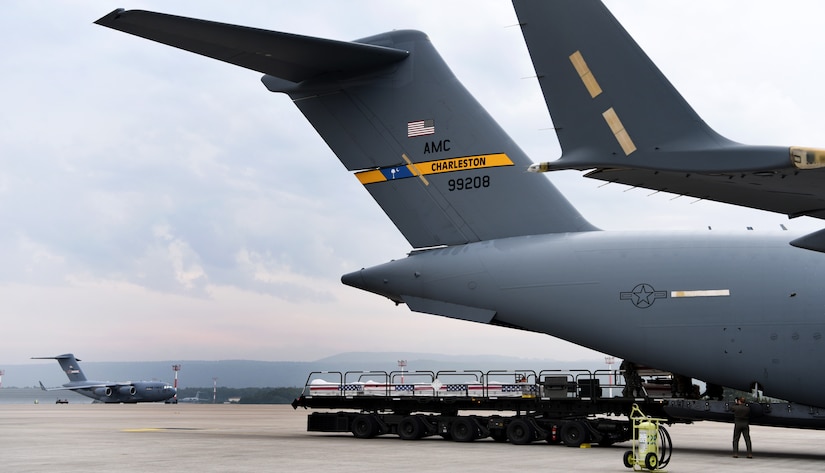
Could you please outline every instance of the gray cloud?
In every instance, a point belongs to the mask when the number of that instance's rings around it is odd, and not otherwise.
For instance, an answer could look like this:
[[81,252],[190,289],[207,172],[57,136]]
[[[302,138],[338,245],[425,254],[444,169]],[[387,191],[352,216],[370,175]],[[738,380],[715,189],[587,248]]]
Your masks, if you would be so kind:
[[[340,286],[340,274],[404,255],[410,247],[286,97],[266,92],[259,75],[91,24],[111,8],[89,1],[66,3],[15,1],[5,4],[0,21],[0,39],[9,46],[1,57],[0,118],[0,261],[0,315],[15,322],[0,350],[0,363],[25,363],[29,356],[72,351],[97,360],[206,358],[315,359],[338,352],[364,349],[365,337],[376,350],[487,352],[573,359],[597,354],[547,337],[414,314],[379,298]],[[750,2],[745,12],[739,2],[611,0],[608,5],[705,119],[720,132],[742,142],[824,146],[818,103],[825,101],[817,82],[821,41],[816,34],[823,7],[819,2]],[[127,6],[342,40],[359,38],[395,28],[424,29],[463,82],[536,161],[555,159],[560,153],[544,103],[529,60],[512,8],[507,1],[413,2],[248,2],[228,8],[225,2],[162,2],[145,0]],[[819,222],[785,220],[782,216],[662,195],[586,180],[576,171],[549,176],[586,216],[604,229],[632,229],[777,228],[780,222],[798,229],[819,228]]]

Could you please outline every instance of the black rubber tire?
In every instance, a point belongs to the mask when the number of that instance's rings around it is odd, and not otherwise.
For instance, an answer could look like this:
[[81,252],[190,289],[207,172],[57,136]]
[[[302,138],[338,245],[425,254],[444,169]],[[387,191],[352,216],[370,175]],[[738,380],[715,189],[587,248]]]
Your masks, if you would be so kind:
[[452,422],[450,431],[452,439],[457,442],[469,442],[474,441],[477,437],[477,431],[475,423],[471,418],[458,418]]
[[535,430],[526,420],[515,418],[507,425],[507,438],[512,444],[521,445],[529,444],[535,440]]
[[409,416],[400,421],[397,427],[397,435],[403,440],[418,440],[423,436],[424,430],[420,419],[414,416]]
[[560,431],[560,438],[565,445],[569,447],[579,447],[587,441],[588,435],[586,428],[583,423],[576,421],[571,421],[562,425]]
[[354,419],[351,425],[351,433],[357,438],[371,438],[376,436],[378,432],[378,425],[374,418],[368,414],[361,414]]
[[635,463],[635,461],[632,450],[627,450],[629,451],[626,451],[623,457],[623,463],[625,467],[629,468],[633,468]]
[[646,469],[652,471],[657,469],[659,465],[658,458],[656,454],[650,451],[645,457],[644,463]]

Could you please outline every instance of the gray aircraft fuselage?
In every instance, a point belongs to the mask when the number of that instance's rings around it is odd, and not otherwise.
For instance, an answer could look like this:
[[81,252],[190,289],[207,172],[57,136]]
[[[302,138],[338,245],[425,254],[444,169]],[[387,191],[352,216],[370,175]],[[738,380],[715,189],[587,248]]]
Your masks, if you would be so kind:
[[825,345],[825,322],[821,316],[825,301],[820,282],[825,268],[825,255],[789,246],[787,234],[767,237],[754,234],[722,235],[710,231],[697,234],[596,232],[506,238],[419,252],[402,259],[345,275],[342,279],[345,283],[430,312],[454,316],[467,308],[462,318],[552,334],[568,341],[651,366],[660,367],[712,383],[746,390],[756,383],[772,396],[820,406],[825,388],[825,368],[820,361]]
[[[109,403],[159,402],[170,399],[175,396],[176,391],[173,387],[163,382],[145,381],[131,382],[127,384],[121,383],[117,384],[91,380],[82,382],[63,384],[64,388],[70,389],[77,393],[100,402]],[[89,385],[92,387],[83,387]]]
[[[342,282],[404,303],[413,311],[544,333],[631,361],[719,385],[748,390],[756,384],[768,395],[824,408],[825,369],[822,365],[825,297],[819,283],[825,272],[825,254],[791,246],[789,232],[767,237],[751,232],[731,236],[717,233],[624,233],[597,231],[546,178],[528,172],[535,164],[466,90],[422,31],[396,30],[350,42],[331,40],[138,10],[116,10],[97,20],[98,24],[262,73],[268,91],[287,94],[346,168],[362,184],[415,250],[408,257],[345,275]],[[787,182],[782,196],[757,185],[773,167],[785,166],[770,179],[795,179],[790,148],[747,147],[726,139],[707,126],[598,0],[515,1],[514,5],[562,151],[561,159],[543,166],[622,173],[632,164],[644,167],[638,174],[653,188],[677,192],[655,181],[659,168],[675,172],[697,166],[707,174],[700,182],[690,172],[673,177],[685,194],[703,197],[709,189],[722,201],[747,202],[756,208],[809,209],[789,215],[817,213]],[[825,231],[807,236],[798,246],[825,251]]]

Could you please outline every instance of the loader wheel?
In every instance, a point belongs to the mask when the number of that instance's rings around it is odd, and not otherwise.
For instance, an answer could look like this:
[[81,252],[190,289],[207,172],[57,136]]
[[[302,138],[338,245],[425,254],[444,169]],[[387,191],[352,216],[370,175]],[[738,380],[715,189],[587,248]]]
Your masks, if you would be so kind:
[[507,437],[512,444],[521,445],[525,445],[530,443],[534,440],[535,434],[533,427],[527,422],[521,419],[514,419],[507,425]]
[[377,435],[378,431],[378,426],[372,416],[367,414],[363,414],[357,416],[353,421],[351,427],[351,431],[356,438],[371,438]]
[[627,450],[629,451],[626,451],[623,457],[623,462],[625,467],[629,468],[633,468],[635,463],[635,461],[632,450]]
[[423,435],[423,427],[420,420],[414,416],[409,416],[401,420],[397,428],[398,437],[404,440],[415,440],[420,439]]
[[458,418],[452,423],[451,430],[451,436],[454,441],[459,442],[470,442],[476,439],[476,428],[473,421],[468,418]]
[[645,460],[645,469],[652,471],[658,468],[658,459],[656,453],[651,452],[646,455]]
[[584,425],[580,422],[568,422],[562,425],[560,432],[560,436],[564,444],[569,447],[580,447],[587,439],[587,431]]

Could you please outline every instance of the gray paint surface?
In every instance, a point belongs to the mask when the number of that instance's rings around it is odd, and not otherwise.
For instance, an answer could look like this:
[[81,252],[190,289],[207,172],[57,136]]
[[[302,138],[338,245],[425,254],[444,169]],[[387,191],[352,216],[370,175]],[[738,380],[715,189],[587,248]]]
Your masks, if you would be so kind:
[[[352,46],[366,57],[359,68],[342,68],[293,81],[304,64],[288,64],[263,80],[269,90],[287,93],[349,170],[371,172],[364,186],[417,251],[404,258],[343,276],[344,283],[385,296],[416,311],[545,333],[610,354],[713,383],[746,390],[756,384],[768,395],[822,407],[825,377],[819,361],[825,353],[821,309],[825,300],[820,288],[825,255],[789,246],[788,236],[600,232],[584,220],[548,180],[525,171],[531,162],[457,81],[422,32],[396,31],[360,40]],[[712,180],[729,171],[752,173],[773,169],[787,157],[781,147],[748,147],[724,140],[704,125],[655,68],[647,75],[602,83],[603,87],[630,85],[630,89],[587,97],[580,77],[571,77],[570,54],[581,50],[599,78],[599,59],[618,61],[633,75],[649,61],[598,1],[515,2],[536,67],[561,74],[559,79],[539,73],[551,112],[561,123],[558,132],[565,154],[559,167],[603,168],[603,163],[637,163],[640,168],[682,173],[694,167]],[[169,39],[168,30],[192,21],[118,10],[97,23],[131,33],[137,23],[142,36],[212,57],[220,39],[198,49],[186,35]],[[620,145],[601,113],[611,108],[624,122],[637,147],[631,151]],[[318,48],[318,62],[331,61],[348,43],[306,38],[301,41]],[[272,50],[301,50],[290,38],[259,31],[256,36]],[[232,38],[243,28],[213,23],[210,35]],[[576,24],[593,20],[602,26],[581,39]],[[654,91],[654,100],[635,103],[636,92]],[[570,22],[573,28],[543,28],[555,19]],[[772,199],[768,188],[745,193],[759,199]],[[413,122],[425,125],[424,134],[411,134]],[[550,30],[562,35],[563,41],[551,41]],[[700,186],[686,185],[699,195],[707,190]],[[364,44],[396,51],[375,50],[374,56]],[[619,48],[615,51],[601,50],[605,43]],[[548,42],[562,49],[546,51]]]

